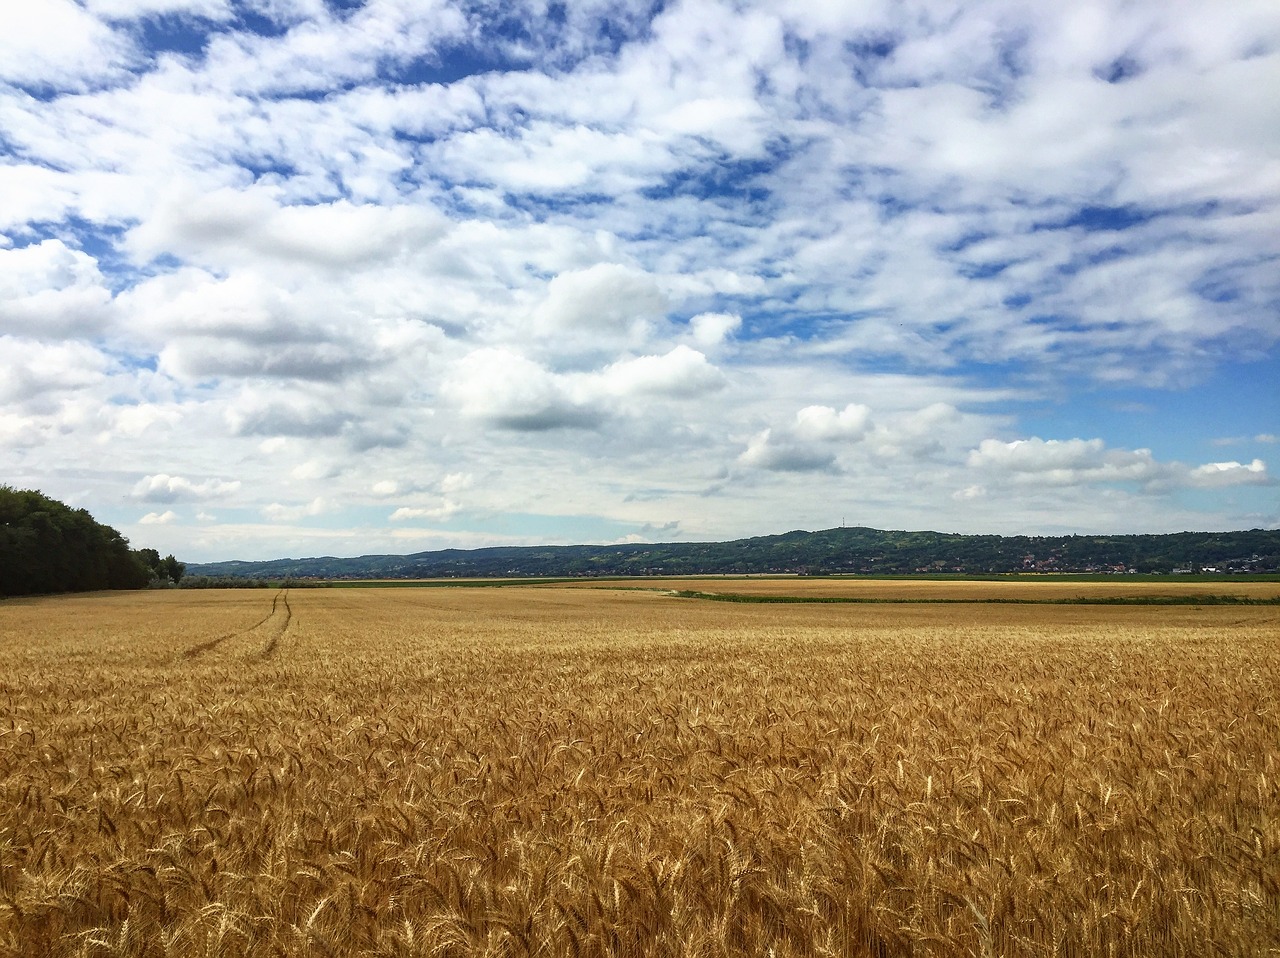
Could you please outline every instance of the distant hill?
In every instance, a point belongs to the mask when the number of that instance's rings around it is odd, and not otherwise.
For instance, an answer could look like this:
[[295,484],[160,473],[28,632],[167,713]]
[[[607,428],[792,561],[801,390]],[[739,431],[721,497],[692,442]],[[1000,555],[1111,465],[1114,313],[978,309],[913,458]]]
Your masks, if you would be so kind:
[[1180,571],[1280,572],[1280,531],[1255,530],[1233,532],[1047,537],[978,535],[893,531],[854,527],[812,532],[803,531],[722,542],[513,547],[431,551],[407,555],[369,555],[353,558],[328,557],[251,562],[233,561],[189,565],[190,575],[247,578],[397,579],[410,578],[541,576],[545,577],[787,573],[808,574],[870,574],[1056,572],[1119,572],[1172,573]]

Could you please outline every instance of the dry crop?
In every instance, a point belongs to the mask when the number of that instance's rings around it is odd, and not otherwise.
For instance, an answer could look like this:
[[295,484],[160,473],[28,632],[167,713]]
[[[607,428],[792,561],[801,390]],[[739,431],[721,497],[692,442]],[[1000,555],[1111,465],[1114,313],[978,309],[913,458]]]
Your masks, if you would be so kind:
[[802,599],[836,598],[868,601],[1058,603],[1088,600],[1159,604],[1164,598],[1188,602],[1200,597],[1208,602],[1227,600],[1257,603],[1280,601],[1280,581],[1240,577],[1217,581],[1192,581],[1168,577],[1158,580],[1121,576],[1076,577],[1047,575],[1021,578],[939,578],[919,580],[896,578],[797,576],[698,576],[651,579],[584,579],[571,583],[557,583],[557,587],[608,589],[627,588]]
[[1280,654],[1275,606],[729,605],[634,591],[506,588],[132,594],[11,601],[0,604],[0,954],[67,956],[538,955],[549,956],[972,956],[1280,954]]

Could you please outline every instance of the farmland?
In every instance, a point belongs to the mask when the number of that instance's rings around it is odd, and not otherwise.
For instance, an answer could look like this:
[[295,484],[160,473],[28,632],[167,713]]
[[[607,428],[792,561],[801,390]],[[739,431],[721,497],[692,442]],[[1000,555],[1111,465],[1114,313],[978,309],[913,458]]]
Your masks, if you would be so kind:
[[[1274,599],[1280,584],[1045,584],[712,580],[677,584],[636,582],[482,588],[150,592],[0,602],[0,955],[853,956],[1280,955],[1280,608],[1207,603],[1212,594]],[[1045,602],[1093,591],[1137,597],[1200,589],[1205,605],[991,604],[991,597]],[[661,589],[762,595],[929,600],[845,605],[724,603],[666,594]]]

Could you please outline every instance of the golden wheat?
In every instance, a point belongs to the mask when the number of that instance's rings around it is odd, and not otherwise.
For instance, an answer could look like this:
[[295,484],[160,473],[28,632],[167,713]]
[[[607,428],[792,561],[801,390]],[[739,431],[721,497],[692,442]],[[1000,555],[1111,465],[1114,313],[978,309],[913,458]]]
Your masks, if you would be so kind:
[[1274,607],[1124,607],[985,605],[725,605],[641,592],[538,588],[128,594],[3,602],[0,616],[0,955],[841,956],[1274,955],[1280,952],[1280,658]]
[[1101,578],[1044,575],[1018,578],[966,579],[923,579],[803,576],[696,576],[649,579],[582,579],[571,582],[554,582],[553,588],[619,589],[630,588],[664,591],[686,590],[712,594],[909,601],[1006,601],[1061,602],[1084,599],[1145,599],[1229,596],[1240,599],[1273,601],[1280,597],[1280,582],[1239,577],[1216,581],[1190,581],[1176,577],[1134,579],[1123,575]]

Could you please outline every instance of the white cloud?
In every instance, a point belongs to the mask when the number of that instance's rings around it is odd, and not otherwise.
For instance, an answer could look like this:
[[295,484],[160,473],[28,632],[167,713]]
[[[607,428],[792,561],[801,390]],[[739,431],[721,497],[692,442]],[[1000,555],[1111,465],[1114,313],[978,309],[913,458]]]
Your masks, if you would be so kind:
[[122,68],[135,60],[129,41],[70,0],[42,0],[38,3],[13,5],[5,9],[4,30],[0,32],[0,79],[27,84],[43,84],[62,89],[75,89],[85,82],[119,76]]
[[840,447],[857,443],[865,438],[872,425],[870,408],[860,404],[849,404],[842,410],[820,405],[807,406],[799,410],[792,421],[779,428],[768,428],[752,436],[745,450],[737,460],[747,466],[774,471],[807,471],[836,469]]
[[241,481],[229,481],[211,478],[200,482],[194,482],[183,477],[161,473],[147,476],[134,485],[132,496],[147,502],[164,503],[225,497],[237,492],[241,486]]
[[245,395],[227,411],[227,420],[233,434],[244,436],[260,435],[274,437],[317,437],[336,436],[352,421],[350,414],[319,399],[303,396],[275,399],[265,395],[250,393]]
[[643,185],[653,171],[671,167],[669,154],[657,137],[597,130],[583,125],[561,126],[535,121],[515,136],[486,129],[471,131],[455,136],[435,152],[443,165],[456,171],[462,179],[479,178],[502,188],[524,192],[549,193],[596,188],[618,191]]
[[123,20],[162,15],[175,15],[196,16],[216,21],[224,21],[232,18],[232,11],[227,0],[87,0],[86,7],[90,12],[102,18]]
[[305,480],[330,479],[340,474],[342,470],[336,463],[315,459],[311,459],[297,465],[290,472],[290,476],[295,479]]
[[31,411],[49,411],[59,402],[84,390],[101,385],[112,372],[112,362],[97,349],[87,344],[74,341],[46,343],[18,337],[0,335],[0,402],[13,404]]
[[1265,463],[1258,458],[1247,464],[1233,461],[1204,464],[1191,470],[1189,478],[1192,485],[1207,488],[1246,484],[1270,485],[1275,481],[1268,473]]
[[751,437],[746,448],[738,458],[738,462],[750,467],[781,472],[805,472],[834,469],[836,464],[836,454],[830,447],[776,439],[771,429],[765,429]]
[[136,330],[158,345],[160,368],[166,373],[186,382],[225,378],[263,378],[323,381],[340,380],[381,361],[377,329],[373,335],[353,329],[343,306],[307,291],[295,291],[248,270],[222,280],[192,269],[145,282],[119,299],[119,308],[133,316]]
[[464,491],[470,488],[474,485],[474,477],[468,473],[455,473],[447,473],[443,478],[440,484],[441,491],[446,494],[456,493]]
[[116,436],[138,439],[155,426],[169,427],[178,424],[182,417],[181,411],[174,406],[151,403],[108,407],[102,411],[102,417],[108,427],[99,437],[107,441]]
[[127,245],[139,258],[178,253],[190,262],[215,267],[258,265],[267,260],[281,267],[359,268],[379,261],[394,261],[410,250],[433,244],[444,236],[446,221],[428,207],[402,205],[387,207],[370,204],[354,204],[345,200],[302,206],[283,205],[279,200],[279,190],[222,188],[208,193],[194,190],[169,196],[148,219],[129,233]]
[[963,414],[951,403],[938,401],[918,410],[893,417],[877,425],[873,439],[876,452],[883,457],[907,456],[917,458],[926,458],[941,455],[949,448],[959,448],[967,442],[972,431],[981,428],[981,417]]
[[389,517],[391,521],[405,521],[421,519],[438,520],[446,519],[456,514],[460,508],[459,504],[445,499],[437,505],[428,507],[402,507],[395,510]]
[[700,313],[689,320],[692,339],[699,345],[707,349],[716,347],[722,343],[741,327],[742,319],[738,314],[726,313]]
[[436,45],[464,37],[468,24],[459,10],[448,4],[393,3],[366,4],[347,18],[337,18],[309,3],[272,4],[267,8],[277,22],[290,28],[281,38],[244,35],[222,35],[214,39],[207,54],[210,71],[241,92],[248,94],[292,93],[339,88],[346,82],[370,80],[380,65],[433,53]]
[[1005,442],[987,438],[969,455],[969,466],[991,470],[1018,480],[1042,484],[1069,485],[1081,483],[1128,481],[1144,482],[1159,478],[1164,470],[1147,449],[1134,450],[1108,449],[1102,439],[1045,440],[1035,438]]
[[584,330],[606,334],[635,332],[664,312],[668,304],[667,298],[653,278],[642,271],[615,263],[600,263],[583,270],[562,273],[550,281],[546,298],[533,314],[537,328],[550,332],[562,330],[578,331]]
[[564,378],[556,375],[535,362],[506,349],[481,349],[470,353],[459,362],[443,386],[444,394],[458,405],[463,415],[506,429],[533,432],[559,428],[591,427],[599,424],[604,414]]
[[505,349],[476,349],[457,363],[442,385],[443,394],[458,406],[463,415],[506,429],[533,432],[564,428],[597,428],[612,416],[647,411],[646,400],[689,400],[724,388],[727,378],[698,351],[681,344],[662,355],[647,355],[618,361],[594,372],[557,373],[524,356]]
[[331,504],[323,497],[317,497],[306,503],[294,505],[290,505],[274,502],[262,507],[261,512],[266,519],[272,522],[291,522],[306,518],[320,515],[331,510]]
[[42,445],[49,437],[49,430],[47,426],[35,418],[11,413],[0,413],[0,443],[12,450]]
[[11,333],[43,339],[54,339],[66,336],[89,337],[101,331],[109,316],[111,295],[93,258],[80,251],[68,248],[61,240],[52,239],[28,246],[0,250],[0,300],[5,306],[0,312],[0,333]]
[[650,355],[617,362],[602,370],[593,385],[605,394],[614,396],[651,395],[678,397],[690,397],[721,388],[726,384],[724,374],[708,362],[705,354],[680,344],[664,355]]
[[178,519],[178,515],[172,510],[167,510],[162,513],[151,512],[141,517],[138,522],[143,525],[165,525],[170,524]]
[[1177,462],[1158,462],[1149,450],[1108,449],[1102,439],[1044,440],[1034,438],[1009,442],[985,439],[969,456],[969,465],[1016,482],[1060,486],[1135,482],[1157,491],[1182,485],[1204,488],[1273,483],[1263,462],[1256,459],[1249,464],[1234,462],[1211,463],[1192,468]]
[[808,406],[798,411],[792,429],[793,435],[802,440],[858,440],[864,437],[870,424],[870,408],[859,404],[850,404],[838,413],[834,408],[823,406]]

